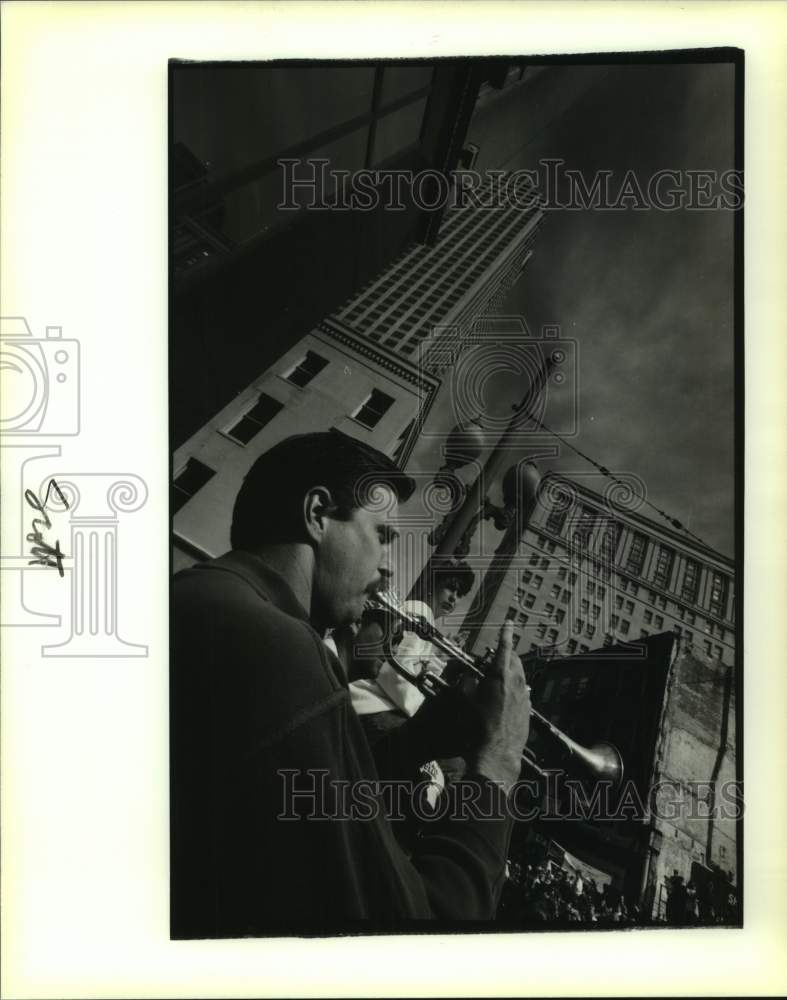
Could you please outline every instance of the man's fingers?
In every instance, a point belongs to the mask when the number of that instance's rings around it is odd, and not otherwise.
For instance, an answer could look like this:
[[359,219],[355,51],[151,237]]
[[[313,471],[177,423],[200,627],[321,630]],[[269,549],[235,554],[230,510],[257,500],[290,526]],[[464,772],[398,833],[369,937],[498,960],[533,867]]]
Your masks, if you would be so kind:
[[514,625],[513,621],[506,620],[501,629],[497,649],[490,669],[486,670],[488,675],[501,676],[507,667],[510,659],[513,643],[513,629]]

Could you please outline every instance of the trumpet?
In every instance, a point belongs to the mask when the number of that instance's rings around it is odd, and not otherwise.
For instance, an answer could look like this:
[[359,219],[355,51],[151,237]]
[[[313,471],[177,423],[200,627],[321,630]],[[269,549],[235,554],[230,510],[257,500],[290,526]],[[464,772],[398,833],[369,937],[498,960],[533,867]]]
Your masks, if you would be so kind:
[[[367,610],[382,614],[405,631],[413,632],[446,655],[450,663],[456,666],[451,681],[424,666],[417,674],[400,663],[393,648],[394,637],[388,629],[383,643],[386,657],[397,672],[416,687],[427,697],[436,697],[442,692],[457,688],[467,676],[482,678],[494,652],[489,648],[481,659],[474,657],[421,616],[411,614],[401,608],[397,596],[388,591],[379,591],[367,601]],[[613,744],[603,741],[586,747],[572,739],[543,715],[531,707],[531,732],[538,732],[540,742],[545,745],[540,759],[531,748],[526,747],[522,758],[525,765],[543,778],[557,764],[564,770],[587,779],[604,780],[617,787],[623,779],[624,767],[620,752]]]

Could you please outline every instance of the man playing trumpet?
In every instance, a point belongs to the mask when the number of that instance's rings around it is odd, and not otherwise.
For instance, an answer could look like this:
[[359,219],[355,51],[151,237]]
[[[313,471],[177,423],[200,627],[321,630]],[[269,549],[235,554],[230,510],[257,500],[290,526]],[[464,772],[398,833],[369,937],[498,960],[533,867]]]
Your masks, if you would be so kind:
[[519,774],[531,708],[521,665],[511,652],[511,625],[504,626],[494,660],[477,690],[478,734],[468,753],[467,785],[474,805],[465,815],[449,815],[429,827],[408,858],[397,843],[384,812],[370,807],[367,815],[336,819],[341,789],[375,786],[379,774],[351,700],[345,671],[321,640],[326,630],[358,620],[369,597],[389,584],[397,505],[409,499],[415,485],[386,456],[336,431],[286,438],[259,458],[248,472],[234,505],[230,553],[176,575],[171,607],[171,815],[172,933],[174,937],[224,937],[407,927],[414,921],[492,919],[502,884],[511,824],[504,800]]

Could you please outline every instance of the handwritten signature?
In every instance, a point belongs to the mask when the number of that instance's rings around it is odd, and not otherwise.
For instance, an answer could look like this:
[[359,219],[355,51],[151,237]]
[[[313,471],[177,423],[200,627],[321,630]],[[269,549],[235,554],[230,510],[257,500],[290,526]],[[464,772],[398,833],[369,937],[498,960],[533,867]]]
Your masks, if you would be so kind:
[[26,535],[26,540],[32,543],[30,555],[36,557],[28,561],[28,565],[39,565],[57,568],[60,576],[65,576],[62,562],[65,557],[60,548],[59,540],[55,541],[54,547],[50,546],[45,539],[40,525],[47,530],[51,530],[52,524],[46,510],[50,494],[53,489],[66,509],[68,509],[68,502],[54,479],[50,479],[43,503],[32,490],[26,489],[24,493],[25,500],[35,510],[42,514],[43,518],[34,517],[32,521],[32,531]]

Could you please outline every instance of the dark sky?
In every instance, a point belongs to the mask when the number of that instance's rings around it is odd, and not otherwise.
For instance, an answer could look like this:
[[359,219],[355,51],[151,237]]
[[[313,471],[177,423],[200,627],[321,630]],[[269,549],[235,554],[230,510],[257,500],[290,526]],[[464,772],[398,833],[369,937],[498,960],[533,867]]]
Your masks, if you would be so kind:
[[[545,324],[559,324],[563,336],[576,341],[578,432],[572,442],[613,471],[634,473],[643,480],[650,499],[724,554],[733,554],[733,212],[726,210],[629,210],[548,210],[528,268],[499,312],[522,315],[535,336]],[[727,63],[694,65],[549,67],[509,96],[501,98],[471,124],[468,136],[480,145],[479,170],[534,168],[542,158],[559,158],[591,183],[595,171],[610,170],[613,199],[628,169],[634,170],[642,188],[659,168],[681,171],[681,187],[688,187],[687,170],[726,170],[733,167],[733,67]],[[490,407],[502,413],[523,394],[517,377],[502,375],[489,388]],[[573,475],[591,473],[593,469],[562,447],[560,456],[541,465]],[[544,421],[564,425],[570,402],[565,390],[552,392]],[[433,466],[435,445],[423,441],[413,455],[413,468]],[[434,416],[446,419],[447,394],[444,390]],[[583,480],[594,489],[604,488],[601,478]]]

